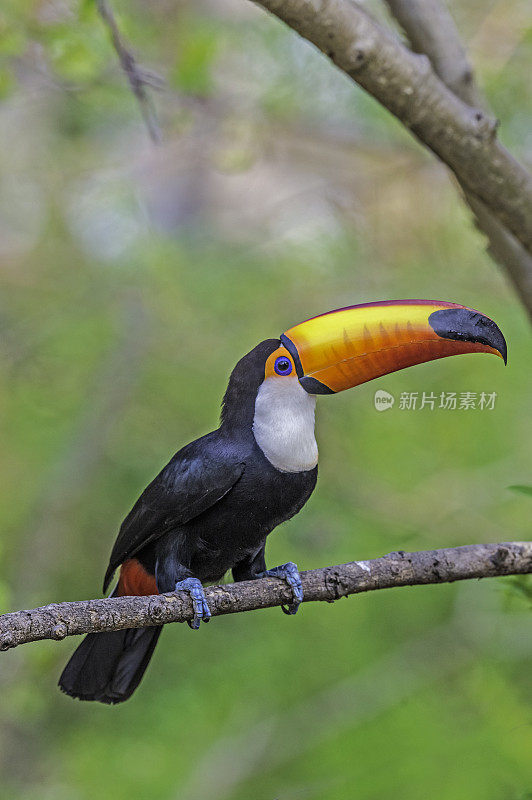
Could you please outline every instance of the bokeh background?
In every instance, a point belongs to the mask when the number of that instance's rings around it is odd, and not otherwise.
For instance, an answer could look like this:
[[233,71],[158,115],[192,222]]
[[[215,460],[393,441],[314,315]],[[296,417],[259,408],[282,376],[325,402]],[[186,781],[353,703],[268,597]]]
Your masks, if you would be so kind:
[[[500,270],[493,264],[447,172],[386,113],[296,36],[245,0],[116,0],[115,13],[142,66],[165,78],[165,89],[152,94],[164,140],[152,145],[92,1],[4,0],[0,9],[0,422],[3,442],[0,469],[0,611],[97,596],[118,525],[144,486],[179,447],[216,426],[226,380],[237,359],[259,342],[312,315],[351,303],[408,297],[447,299],[478,308],[498,321],[509,340],[509,368],[493,358],[465,356],[421,366],[317,403],[317,431],[321,457],[318,489],[301,514],[270,536],[268,564],[293,560],[307,569],[390,552],[529,538],[532,497],[508,487],[531,483],[530,332],[525,313]],[[0,655],[0,797],[13,799],[270,800],[382,800],[525,800],[532,797],[531,583],[509,579],[378,592],[327,605],[310,604],[288,619],[277,609],[217,619],[196,635],[181,624],[167,627],[144,682],[132,700],[118,708],[80,703],[59,694],[55,682],[76,641],[35,643]],[[523,162],[532,163],[531,89],[532,57],[529,5],[519,0],[454,0],[452,10],[484,91],[501,122],[500,137]],[[497,392],[494,410],[400,409],[400,392]],[[379,387],[396,396],[394,409],[379,414],[372,398]]]

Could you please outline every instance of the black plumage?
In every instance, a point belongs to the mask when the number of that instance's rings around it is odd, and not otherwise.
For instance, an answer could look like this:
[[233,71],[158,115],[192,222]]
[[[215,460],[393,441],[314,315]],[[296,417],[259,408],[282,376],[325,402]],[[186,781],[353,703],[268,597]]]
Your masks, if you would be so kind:
[[[154,576],[159,593],[173,591],[177,582],[193,576],[203,582],[217,582],[231,569],[235,581],[252,579],[265,570],[264,548],[267,536],[279,524],[295,515],[307,501],[316,484],[317,468],[302,472],[281,472],[270,463],[256,443],[252,430],[257,392],[264,379],[265,361],[281,344],[276,338],[261,343],[239,361],[231,375],[223,403],[220,428],[187,445],[178,452],[144,491],[123,523],[112,551],[104,584],[107,588],[117,567],[131,559],[138,561],[147,575]],[[75,653],[61,676],[60,687],[67,693],[81,699],[115,703],[128,698],[140,680],[155,646],[160,630],[155,628],[126,633],[120,632],[89,635]]]

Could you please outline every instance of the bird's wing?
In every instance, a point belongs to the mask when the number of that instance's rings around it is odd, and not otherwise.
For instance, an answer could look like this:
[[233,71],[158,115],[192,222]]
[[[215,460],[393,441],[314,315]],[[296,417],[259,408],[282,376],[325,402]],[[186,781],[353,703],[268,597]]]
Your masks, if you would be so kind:
[[134,556],[138,551],[173,527],[185,524],[217,503],[232,489],[244,471],[244,463],[197,452],[189,446],[177,454],[145,490],[123,522],[112,551],[104,582],[104,593],[115,570],[123,561]]

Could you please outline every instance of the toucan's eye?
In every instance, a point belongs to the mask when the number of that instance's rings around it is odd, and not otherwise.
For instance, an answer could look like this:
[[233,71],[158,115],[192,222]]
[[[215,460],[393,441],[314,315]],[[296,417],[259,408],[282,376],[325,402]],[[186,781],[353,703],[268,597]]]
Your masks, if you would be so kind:
[[281,356],[276,359],[274,366],[275,372],[281,376],[285,376],[290,374],[292,370],[292,364],[289,359],[283,356]]

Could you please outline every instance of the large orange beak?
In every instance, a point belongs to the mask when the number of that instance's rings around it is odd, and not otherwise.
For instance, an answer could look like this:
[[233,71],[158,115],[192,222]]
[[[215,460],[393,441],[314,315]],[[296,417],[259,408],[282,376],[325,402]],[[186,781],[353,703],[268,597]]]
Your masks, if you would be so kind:
[[376,378],[417,364],[452,355],[474,352],[492,353],[501,356],[506,364],[507,350],[505,338],[494,321],[476,311],[454,303],[420,300],[405,300],[369,303],[342,308],[310,319],[286,331],[281,337],[281,342],[292,355],[301,385],[311,394],[331,394],[356,386]]

